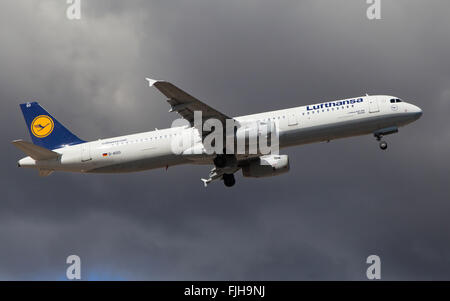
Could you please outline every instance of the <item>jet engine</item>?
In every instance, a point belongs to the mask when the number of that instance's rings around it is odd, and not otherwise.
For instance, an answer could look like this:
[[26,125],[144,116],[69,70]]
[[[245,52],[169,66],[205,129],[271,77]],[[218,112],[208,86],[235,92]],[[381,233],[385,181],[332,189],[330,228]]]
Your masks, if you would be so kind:
[[285,173],[289,171],[289,162],[288,155],[268,155],[266,156],[262,156],[257,160],[251,162],[247,165],[242,167],[242,172],[244,177],[252,177],[256,178],[265,177],[269,177],[279,175]]

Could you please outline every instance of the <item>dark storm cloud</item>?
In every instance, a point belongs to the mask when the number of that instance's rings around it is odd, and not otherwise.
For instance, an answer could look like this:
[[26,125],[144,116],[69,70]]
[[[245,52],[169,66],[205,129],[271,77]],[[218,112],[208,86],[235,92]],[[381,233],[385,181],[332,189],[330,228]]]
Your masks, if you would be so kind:
[[[372,253],[382,256],[382,279],[450,279],[449,193],[447,156],[450,136],[447,114],[450,108],[450,22],[447,16],[450,6],[446,1],[382,1],[382,21],[367,21],[365,1],[82,1],[82,20],[69,22],[65,17],[66,4],[55,1],[5,1],[0,12],[0,77],[2,148],[0,223],[0,279],[65,279],[65,257],[73,253],[81,256],[84,279],[365,279],[366,257]],[[236,188],[226,190],[219,182],[204,189],[199,179],[209,172],[207,167],[184,166],[129,175],[104,175],[54,174],[47,178],[39,178],[35,171],[16,169],[16,160],[23,155],[8,142],[18,138],[30,139],[17,104],[34,98],[83,139],[94,139],[170,126],[176,115],[167,113],[168,107],[163,96],[146,85],[145,76],[169,80],[230,116],[251,113],[370,93],[393,94],[419,105],[425,111],[422,119],[387,138],[391,148],[386,152],[380,152],[373,138],[368,136],[287,149],[291,162],[290,174],[268,179],[250,180],[239,177]]]

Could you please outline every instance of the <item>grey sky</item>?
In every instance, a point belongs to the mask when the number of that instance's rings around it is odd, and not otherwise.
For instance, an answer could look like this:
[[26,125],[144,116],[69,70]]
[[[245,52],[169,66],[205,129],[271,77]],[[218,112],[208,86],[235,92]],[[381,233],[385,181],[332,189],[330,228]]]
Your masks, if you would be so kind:
[[[82,257],[82,279],[207,280],[356,280],[365,279],[365,259],[372,253],[382,257],[382,279],[450,279],[450,188],[448,184],[450,127],[448,120],[450,105],[450,1],[382,1],[382,20],[370,21],[366,18],[367,5],[365,0],[341,1],[206,1],[82,1],[82,20],[67,21],[65,1],[2,1],[0,12],[0,123],[2,139],[0,185],[3,194],[0,203],[0,279],[65,279],[66,257],[73,253]],[[420,120],[386,139],[390,143],[388,151],[382,153],[373,137],[365,136],[287,149],[292,171],[279,177],[259,180],[237,178],[237,185],[229,190],[218,182],[205,189],[200,181],[209,171],[209,167],[185,166],[125,175],[90,175],[57,173],[40,179],[35,171],[16,168],[16,161],[24,155],[9,143],[16,138],[30,139],[18,104],[30,100],[36,100],[81,138],[89,140],[166,127],[178,116],[170,112],[164,97],[145,83],[145,76],[169,80],[219,110],[230,115],[240,115],[366,94],[392,94],[418,105],[425,113]]]

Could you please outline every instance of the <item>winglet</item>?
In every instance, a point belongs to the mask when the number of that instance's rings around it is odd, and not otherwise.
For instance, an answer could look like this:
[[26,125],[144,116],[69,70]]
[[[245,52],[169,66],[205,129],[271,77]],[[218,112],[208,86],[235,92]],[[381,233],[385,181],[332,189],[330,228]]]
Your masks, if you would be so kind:
[[154,85],[155,83],[159,81],[160,80],[156,80],[146,77],[148,78],[144,78],[149,82],[149,85],[150,87]]

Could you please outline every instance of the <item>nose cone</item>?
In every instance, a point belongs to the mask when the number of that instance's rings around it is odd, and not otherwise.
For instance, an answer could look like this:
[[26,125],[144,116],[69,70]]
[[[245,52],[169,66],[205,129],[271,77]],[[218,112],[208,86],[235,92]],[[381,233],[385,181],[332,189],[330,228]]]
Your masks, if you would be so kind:
[[415,120],[419,119],[422,115],[423,113],[422,109],[417,106],[411,104],[409,110],[410,114],[413,116],[414,120]]

